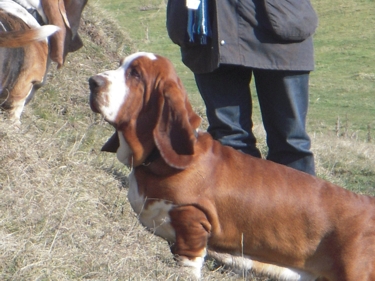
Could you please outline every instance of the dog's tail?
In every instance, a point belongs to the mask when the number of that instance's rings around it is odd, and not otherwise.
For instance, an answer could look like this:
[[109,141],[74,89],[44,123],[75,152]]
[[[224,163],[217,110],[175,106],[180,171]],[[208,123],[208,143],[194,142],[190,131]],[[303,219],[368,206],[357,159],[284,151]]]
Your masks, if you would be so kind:
[[41,41],[45,39],[59,30],[59,27],[52,25],[45,25],[40,27],[26,30],[18,31],[0,32],[0,47],[8,48],[12,48],[21,47],[36,41]]

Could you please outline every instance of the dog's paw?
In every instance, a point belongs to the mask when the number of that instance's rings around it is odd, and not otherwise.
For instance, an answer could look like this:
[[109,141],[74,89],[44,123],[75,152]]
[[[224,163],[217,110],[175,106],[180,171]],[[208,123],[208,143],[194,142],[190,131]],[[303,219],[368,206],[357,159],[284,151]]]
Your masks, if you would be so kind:
[[176,258],[177,260],[178,265],[181,266],[184,271],[187,272],[192,276],[193,276],[195,280],[200,280],[201,278],[201,270],[204,262],[204,258],[200,257],[197,257],[193,259],[190,259],[186,257],[182,257],[180,256]]

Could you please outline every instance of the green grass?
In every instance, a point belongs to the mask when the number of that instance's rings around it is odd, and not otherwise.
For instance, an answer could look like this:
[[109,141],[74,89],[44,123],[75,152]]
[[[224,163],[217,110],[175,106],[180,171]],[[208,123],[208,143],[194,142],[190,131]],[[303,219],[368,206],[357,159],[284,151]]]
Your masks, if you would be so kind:
[[362,140],[366,138],[368,125],[375,129],[375,51],[374,47],[375,35],[371,27],[375,25],[375,2],[366,0],[345,1],[334,1],[314,0],[313,2],[319,16],[319,27],[314,37],[315,45],[316,69],[311,76],[311,95],[309,120],[310,130],[319,131],[321,127],[327,130],[334,130],[337,117],[348,120],[348,129],[353,133],[357,133]]

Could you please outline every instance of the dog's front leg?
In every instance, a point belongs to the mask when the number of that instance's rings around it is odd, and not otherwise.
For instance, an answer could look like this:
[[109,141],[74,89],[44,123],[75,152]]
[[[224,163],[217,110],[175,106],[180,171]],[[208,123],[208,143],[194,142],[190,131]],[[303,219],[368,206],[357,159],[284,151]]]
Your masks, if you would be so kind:
[[205,214],[199,209],[190,205],[188,206],[181,206],[174,208],[170,211],[171,224],[175,231],[176,237],[175,243],[171,246],[171,250],[175,257],[179,265],[180,265],[192,268],[192,272],[198,280],[201,276],[201,270],[206,254],[207,241],[210,234],[211,226]]

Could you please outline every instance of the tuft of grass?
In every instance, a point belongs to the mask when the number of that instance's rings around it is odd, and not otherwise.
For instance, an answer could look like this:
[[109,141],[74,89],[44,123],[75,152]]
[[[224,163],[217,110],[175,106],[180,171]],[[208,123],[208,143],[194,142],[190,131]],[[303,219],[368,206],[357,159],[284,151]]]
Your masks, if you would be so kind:
[[324,143],[322,140],[322,136],[318,138],[319,144],[314,145],[313,149],[317,157],[317,164],[319,168],[318,172],[320,176],[340,185],[355,192],[375,196],[375,143],[366,143],[356,140],[345,138],[338,138],[333,135],[326,135]]

